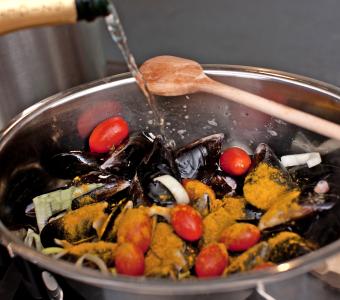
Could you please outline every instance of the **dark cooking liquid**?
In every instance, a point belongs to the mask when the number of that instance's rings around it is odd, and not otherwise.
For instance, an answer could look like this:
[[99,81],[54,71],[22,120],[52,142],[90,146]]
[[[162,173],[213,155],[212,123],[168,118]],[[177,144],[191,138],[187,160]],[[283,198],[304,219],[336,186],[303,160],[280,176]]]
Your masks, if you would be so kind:
[[137,83],[143,92],[153,113],[155,127],[159,129],[161,135],[165,136],[164,131],[164,119],[162,115],[159,111],[156,104],[156,98],[148,89],[142,75],[139,70],[136,64],[135,59],[129,48],[126,36],[117,12],[114,5],[112,0],[109,7],[111,14],[106,17],[106,22],[108,30],[112,38],[117,44],[131,73],[134,78],[135,78]]

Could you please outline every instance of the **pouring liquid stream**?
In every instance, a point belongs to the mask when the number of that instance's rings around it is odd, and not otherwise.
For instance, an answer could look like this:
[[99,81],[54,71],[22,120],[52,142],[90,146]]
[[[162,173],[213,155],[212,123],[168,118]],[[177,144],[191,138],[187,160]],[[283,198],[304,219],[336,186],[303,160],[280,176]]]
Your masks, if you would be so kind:
[[147,100],[154,117],[154,122],[155,128],[158,128],[161,135],[166,139],[165,131],[164,126],[164,118],[157,108],[156,98],[148,89],[142,75],[139,70],[135,61],[135,59],[129,48],[126,35],[122,25],[115,7],[111,0],[110,6],[110,10],[111,14],[106,17],[105,19],[108,30],[112,38],[119,48],[127,65],[129,70],[144,94]]

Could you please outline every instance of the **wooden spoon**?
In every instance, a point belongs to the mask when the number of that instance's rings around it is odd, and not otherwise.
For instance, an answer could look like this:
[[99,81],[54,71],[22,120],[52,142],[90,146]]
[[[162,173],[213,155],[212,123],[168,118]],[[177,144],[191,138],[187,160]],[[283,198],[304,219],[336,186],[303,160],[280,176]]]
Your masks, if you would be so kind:
[[197,62],[190,60],[172,56],[159,56],[148,60],[141,66],[140,70],[146,83],[147,87],[152,94],[163,96],[178,96],[200,92],[204,92],[216,95],[247,106],[272,116],[331,138],[340,140],[340,125],[331,122],[315,116],[267,99],[263,97],[217,82],[205,75],[203,69]]

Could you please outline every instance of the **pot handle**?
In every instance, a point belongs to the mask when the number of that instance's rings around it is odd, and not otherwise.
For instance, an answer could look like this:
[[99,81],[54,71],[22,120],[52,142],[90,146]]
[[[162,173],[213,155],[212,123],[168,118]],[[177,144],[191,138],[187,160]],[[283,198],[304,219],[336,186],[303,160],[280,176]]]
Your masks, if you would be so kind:
[[0,34],[4,34],[16,30],[31,27],[46,25],[69,24],[77,22],[77,15],[76,0],[36,0],[32,1],[22,0],[2,0],[0,3]]
[[268,293],[265,289],[265,287],[263,283],[261,282],[260,281],[257,285],[255,292],[256,290],[256,296],[261,299],[266,300],[277,300],[269,294]]

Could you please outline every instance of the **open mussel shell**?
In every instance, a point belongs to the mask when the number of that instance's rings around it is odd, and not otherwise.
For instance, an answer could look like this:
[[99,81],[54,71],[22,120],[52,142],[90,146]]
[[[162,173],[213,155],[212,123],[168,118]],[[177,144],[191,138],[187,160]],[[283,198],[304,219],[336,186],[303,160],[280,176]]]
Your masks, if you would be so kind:
[[132,179],[135,174],[136,169],[146,155],[151,151],[152,147],[152,138],[149,133],[141,132],[143,133],[135,134],[131,135],[127,141],[122,145],[113,151],[105,161],[100,165],[100,169],[113,174],[118,174],[127,178]]
[[329,210],[335,206],[339,201],[340,197],[336,195],[330,194],[319,194],[315,193],[306,195],[301,195],[299,191],[293,191],[285,194],[289,196],[283,197],[268,210],[261,218],[259,225],[260,230],[266,229],[287,223],[291,222],[298,219],[304,218],[309,215],[318,212]]
[[260,143],[257,147],[255,151],[255,154],[253,160],[253,167],[256,167],[259,163],[263,162],[278,169],[282,172],[283,176],[290,180],[291,182],[291,178],[290,175],[288,171],[283,165],[270,146],[264,143]]
[[111,242],[115,242],[117,237],[117,232],[118,230],[117,225],[115,226],[118,215],[123,212],[124,208],[127,206],[128,200],[129,199],[125,198],[120,201],[110,206],[111,212],[105,223],[104,223],[100,233],[99,238],[104,241]]
[[297,234],[292,232],[281,232],[267,241],[270,246],[270,253],[269,260],[275,264],[279,264],[311,252],[316,249],[316,245],[306,240]]
[[340,169],[329,164],[325,163],[324,164],[320,164],[311,168],[305,165],[298,166],[289,168],[289,172],[295,182],[297,182],[299,186],[302,191],[302,194],[307,194],[312,192],[319,181],[323,180],[327,181],[330,188],[330,192],[334,192],[336,189],[339,194],[340,183],[338,179],[340,175]]
[[128,190],[130,186],[130,182],[122,179],[116,179],[116,180],[106,184],[105,185],[94,190],[86,194],[80,196],[74,199],[71,206],[72,210],[74,210],[89,204],[105,201],[109,203],[113,203],[119,201],[123,198],[127,196]]
[[192,143],[183,147],[176,151],[176,162],[182,179],[183,178],[189,178],[202,179],[210,176],[215,172],[219,159],[221,152],[222,145],[224,134],[220,133],[205,137],[195,141]]
[[66,214],[59,218],[55,219],[44,226],[40,234],[41,240],[44,247],[48,247],[55,246],[55,239],[61,240],[65,240],[70,243],[75,243],[87,239],[91,237],[96,236],[96,231],[93,225],[96,221],[104,219],[108,217],[107,208],[108,210],[108,204],[109,203],[105,202],[98,203],[87,205],[76,210],[67,212]]
[[133,194],[133,198],[135,202],[141,201],[145,201],[146,197],[148,198],[148,202],[167,205],[175,203],[175,200],[167,189],[161,184],[154,181],[155,178],[164,175],[169,175],[180,181],[180,174],[175,160],[173,147],[165,142],[161,136],[158,136],[154,141],[152,150],[142,161],[137,170],[137,175],[134,179],[132,184],[133,186],[131,193]]
[[82,175],[98,169],[99,167],[99,155],[91,153],[80,151],[69,151],[71,152],[57,154],[44,163],[44,166],[47,171],[54,176],[65,179],[73,179],[74,177]]
[[243,189],[244,196],[249,203],[258,208],[266,211],[279,200],[282,195],[295,189],[296,185],[293,181],[288,171],[281,163],[269,146],[262,143],[257,148],[252,167],[250,171],[247,175],[244,182]]

